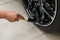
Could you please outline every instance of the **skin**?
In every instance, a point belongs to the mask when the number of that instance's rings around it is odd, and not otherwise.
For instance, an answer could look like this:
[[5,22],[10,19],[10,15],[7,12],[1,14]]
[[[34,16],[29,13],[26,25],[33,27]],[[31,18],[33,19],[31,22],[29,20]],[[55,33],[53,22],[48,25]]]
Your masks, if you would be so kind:
[[19,21],[19,19],[24,20],[25,20],[25,18],[17,13],[18,12],[7,10],[0,10],[0,18],[6,19],[11,22]]

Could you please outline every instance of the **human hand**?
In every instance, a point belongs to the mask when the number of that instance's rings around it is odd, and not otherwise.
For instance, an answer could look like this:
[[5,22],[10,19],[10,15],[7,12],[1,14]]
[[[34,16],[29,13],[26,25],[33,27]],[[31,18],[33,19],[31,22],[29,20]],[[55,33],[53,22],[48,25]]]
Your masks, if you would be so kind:
[[5,11],[5,15],[4,18],[11,22],[18,21],[20,20],[18,19],[22,20],[26,19],[25,18],[17,13],[18,12],[12,11]]

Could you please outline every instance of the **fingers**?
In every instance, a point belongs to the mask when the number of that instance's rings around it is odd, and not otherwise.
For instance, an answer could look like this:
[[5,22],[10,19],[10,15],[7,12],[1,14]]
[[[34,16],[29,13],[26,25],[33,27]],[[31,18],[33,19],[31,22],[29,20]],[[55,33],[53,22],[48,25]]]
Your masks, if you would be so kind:
[[26,19],[22,16],[18,14],[18,19],[23,20],[24,20]]
[[28,18],[26,18],[18,14],[18,21],[19,19],[22,20],[28,21]]
[[18,20],[21,19],[19,20],[24,20],[26,19],[22,16],[18,14],[17,14],[15,19],[10,22],[20,21]]
[[14,16],[7,17],[7,20],[11,22],[19,21],[20,20],[18,19],[23,20],[27,21],[28,20],[24,17],[18,14],[17,14]]

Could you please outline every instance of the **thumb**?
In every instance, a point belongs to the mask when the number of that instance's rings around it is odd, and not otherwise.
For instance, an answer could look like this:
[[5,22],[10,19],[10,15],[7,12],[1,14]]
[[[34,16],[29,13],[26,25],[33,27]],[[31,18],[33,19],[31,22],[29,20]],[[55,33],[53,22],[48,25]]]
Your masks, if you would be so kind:
[[18,17],[21,21],[22,20],[28,21],[28,18],[26,18],[20,15],[18,15]]
[[18,14],[18,18],[21,20],[25,20],[26,19],[22,16]]

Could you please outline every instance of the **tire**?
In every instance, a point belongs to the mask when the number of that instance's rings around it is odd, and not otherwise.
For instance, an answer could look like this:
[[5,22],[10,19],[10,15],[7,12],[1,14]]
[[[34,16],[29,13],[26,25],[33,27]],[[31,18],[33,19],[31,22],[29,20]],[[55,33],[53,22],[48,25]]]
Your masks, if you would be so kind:
[[[52,1],[52,0],[49,0],[50,1],[46,0],[49,3],[52,2],[51,4],[53,4],[53,7],[56,7],[54,8],[56,14],[55,14],[55,17],[54,20],[51,22],[51,24],[48,25],[48,24],[45,25],[45,24],[42,24],[42,25],[39,23],[40,22],[40,20],[36,20],[42,17],[40,17],[41,15],[37,13],[37,14],[35,13],[35,15],[31,15],[34,14],[34,13],[33,13],[30,15],[30,12],[29,11],[27,13],[30,19],[31,18],[33,20],[33,23],[40,29],[47,32],[60,32],[60,0],[54,0]],[[28,1],[27,0],[23,0],[24,7],[27,12],[28,9],[27,8]],[[49,8],[46,8],[49,9]],[[44,16],[45,17],[46,15]],[[53,1],[55,1],[53,2]],[[56,3],[54,4],[54,3]],[[49,20],[51,20],[49,19]],[[33,2],[32,2],[33,3]],[[33,5],[32,5],[33,6]],[[37,10],[36,10],[37,11]],[[39,11],[38,11],[39,12]],[[37,16],[36,15],[37,15]],[[45,19],[44,19],[45,20]],[[45,23],[45,22],[44,23]]]

